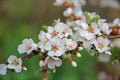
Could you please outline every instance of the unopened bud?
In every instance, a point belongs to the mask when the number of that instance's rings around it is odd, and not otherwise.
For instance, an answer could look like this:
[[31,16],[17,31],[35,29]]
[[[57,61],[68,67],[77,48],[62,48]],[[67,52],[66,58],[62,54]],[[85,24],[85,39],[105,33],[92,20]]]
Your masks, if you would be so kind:
[[83,50],[83,47],[78,47],[78,50]]
[[112,55],[110,51],[105,51],[104,53],[107,55]]
[[81,54],[77,52],[75,55],[78,57],[81,57]]
[[69,60],[71,63],[73,67],[77,67],[77,64],[70,56]]
[[71,61],[71,63],[73,67],[77,67],[77,63],[75,61]]
[[56,68],[54,68],[53,71],[53,73],[56,73]]
[[24,66],[21,68],[26,71],[28,69]]

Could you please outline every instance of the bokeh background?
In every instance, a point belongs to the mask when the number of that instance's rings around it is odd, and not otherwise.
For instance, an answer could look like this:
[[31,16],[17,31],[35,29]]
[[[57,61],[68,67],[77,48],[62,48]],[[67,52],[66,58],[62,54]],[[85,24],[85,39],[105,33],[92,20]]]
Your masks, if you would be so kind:
[[[18,45],[22,42],[23,39],[27,38],[31,38],[36,42],[38,42],[38,35],[40,31],[42,25],[51,25],[54,19],[56,19],[60,18],[62,22],[63,20],[65,23],[66,18],[64,17],[63,16],[64,7],[57,7],[53,5],[54,0],[0,0],[0,62],[2,62],[6,61],[10,54],[11,55],[15,55],[19,57],[24,56],[18,54],[17,49]],[[88,52],[84,50],[81,53],[82,57],[80,58],[75,58],[78,64],[78,66],[77,68],[73,68],[69,62],[70,61],[64,61],[62,66],[59,68],[57,70],[56,74],[54,74],[50,72],[48,72],[48,80],[120,80],[120,64],[114,64],[113,66],[112,62],[116,59],[119,59],[120,49],[120,48],[113,48],[112,51],[113,55],[114,54],[109,63],[103,63],[98,61],[98,57],[96,56],[94,57],[89,55],[89,52]],[[38,62],[39,64],[39,56],[36,56],[31,59],[24,61],[23,63],[28,69],[27,71],[23,71],[19,73],[16,73],[12,71],[8,70],[8,73],[4,76],[0,76],[0,80],[42,80],[42,74],[43,73],[39,72],[40,68]],[[120,17],[120,8],[114,9],[108,8],[110,7],[102,8],[100,6],[94,5],[95,6],[87,5],[88,6],[84,7],[84,10],[91,11],[91,12],[95,11],[103,18],[107,18],[109,22],[110,21],[117,17]],[[102,79],[98,78],[101,77],[102,77]]]

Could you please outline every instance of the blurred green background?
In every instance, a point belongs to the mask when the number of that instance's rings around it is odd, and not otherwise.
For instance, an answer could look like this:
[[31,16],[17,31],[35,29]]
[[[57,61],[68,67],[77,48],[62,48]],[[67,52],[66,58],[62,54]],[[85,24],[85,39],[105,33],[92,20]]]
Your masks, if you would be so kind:
[[[62,14],[63,14],[64,9],[63,7],[59,7],[53,6],[53,0],[0,0],[0,62],[2,62],[6,61],[9,56],[13,54],[19,57],[24,56],[18,54],[17,49],[18,45],[21,43],[23,39],[27,38],[31,38],[36,42],[38,42],[38,35],[43,24],[47,25],[51,25],[54,19],[56,19],[60,18],[62,20],[60,21],[65,21],[65,19]],[[97,73],[100,71],[98,66],[96,65],[100,63],[97,62],[97,57],[93,57],[89,55],[87,51],[82,51],[81,53],[82,57],[80,58],[74,58],[78,64],[78,66],[77,68],[73,68],[69,62],[70,61],[66,61],[62,63],[64,64],[59,68],[57,70],[56,74],[54,74],[50,72],[48,72],[48,80],[98,80],[97,77]],[[16,73],[12,71],[8,70],[7,74],[5,76],[1,76],[0,79],[1,80],[42,80],[42,73],[39,73],[40,68],[38,62],[39,64],[39,56],[37,56],[23,62],[23,63],[27,68],[28,69],[27,71],[23,71],[19,73]],[[103,17],[101,18],[105,18],[109,19],[109,21],[113,20],[114,18],[120,16],[119,14],[120,12],[116,12],[110,9],[102,9],[98,7],[94,8],[93,7],[93,6],[87,5],[88,6],[83,9],[90,11],[96,11]],[[116,50],[114,49],[113,50],[114,53]],[[116,16],[111,16],[111,15],[115,15]],[[116,51],[119,52],[119,49]],[[109,14],[107,13],[109,10]]]

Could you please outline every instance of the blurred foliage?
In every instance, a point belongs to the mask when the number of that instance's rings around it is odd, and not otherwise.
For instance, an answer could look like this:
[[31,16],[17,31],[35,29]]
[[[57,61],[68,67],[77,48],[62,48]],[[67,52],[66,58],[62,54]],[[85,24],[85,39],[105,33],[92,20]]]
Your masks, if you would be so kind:
[[[17,51],[17,46],[21,43],[23,39],[27,38],[31,38],[36,42],[38,42],[38,35],[42,25],[44,24],[47,25],[52,24],[52,22],[54,19],[61,18],[62,22],[63,21],[65,20],[63,16],[62,17],[63,8],[61,7],[57,7],[53,6],[53,0],[46,0],[48,1],[42,0],[0,0],[0,62],[2,62],[6,61],[9,55],[16,55],[19,57],[23,56],[21,55],[19,55]],[[50,72],[48,72],[48,80],[97,80],[97,78],[96,57],[91,57],[86,51],[82,51],[81,53],[82,57],[80,58],[75,58],[75,62],[76,60],[78,64],[78,67],[77,68],[73,68],[69,61],[64,61],[61,67],[56,70],[58,71],[54,74]],[[39,56],[36,56],[31,59],[24,61],[23,63],[28,69],[27,71],[23,71],[20,73],[16,73],[12,71],[8,70],[8,71],[7,75],[3,76],[0,77],[0,80],[42,80],[42,73],[39,73],[40,68],[38,64],[39,62]]]

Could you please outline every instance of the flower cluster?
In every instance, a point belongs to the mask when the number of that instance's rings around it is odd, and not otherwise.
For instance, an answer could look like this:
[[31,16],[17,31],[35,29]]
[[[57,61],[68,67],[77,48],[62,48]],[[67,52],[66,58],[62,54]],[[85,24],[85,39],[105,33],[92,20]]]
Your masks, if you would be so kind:
[[18,73],[21,72],[22,68],[22,62],[21,58],[17,58],[16,56],[12,55],[10,56],[9,57],[6,64],[0,64],[0,75],[5,75],[7,72],[7,68],[9,69],[16,70],[14,71]]
[[104,54],[111,55],[110,49],[111,45],[111,42],[107,36],[111,35],[112,34],[117,35],[115,34],[120,34],[120,19],[116,19],[111,23],[107,23],[106,19],[101,19],[99,15],[94,12],[93,13],[87,12],[83,12],[82,9],[82,5],[85,5],[87,1],[83,0],[56,0],[54,4],[55,5],[61,6],[62,5],[68,8],[64,11],[64,16],[68,17],[68,18],[66,23],[60,22],[60,20],[59,19],[54,21],[54,25],[50,26],[43,26],[45,30],[41,30],[39,36],[38,34],[39,41],[38,43],[34,43],[34,42],[31,38],[29,39],[24,39],[20,45],[19,45],[17,51],[18,49],[19,54],[27,53],[27,56],[20,58],[15,57],[17,56],[12,55],[8,58],[7,62],[0,64],[0,75],[5,75],[7,71],[7,69],[11,69],[18,73],[22,71],[20,70],[26,70],[26,67],[22,65],[22,61],[26,59],[27,58],[31,58],[31,57],[39,54],[40,55],[40,60],[38,63],[41,68],[42,66],[43,71],[46,72],[46,68],[49,69],[56,70],[56,68],[61,66],[64,59],[65,59],[69,60],[73,67],[77,67],[77,63],[76,62],[72,57],[72,56],[81,57],[80,51],[84,49],[88,50],[90,53],[95,54]]

